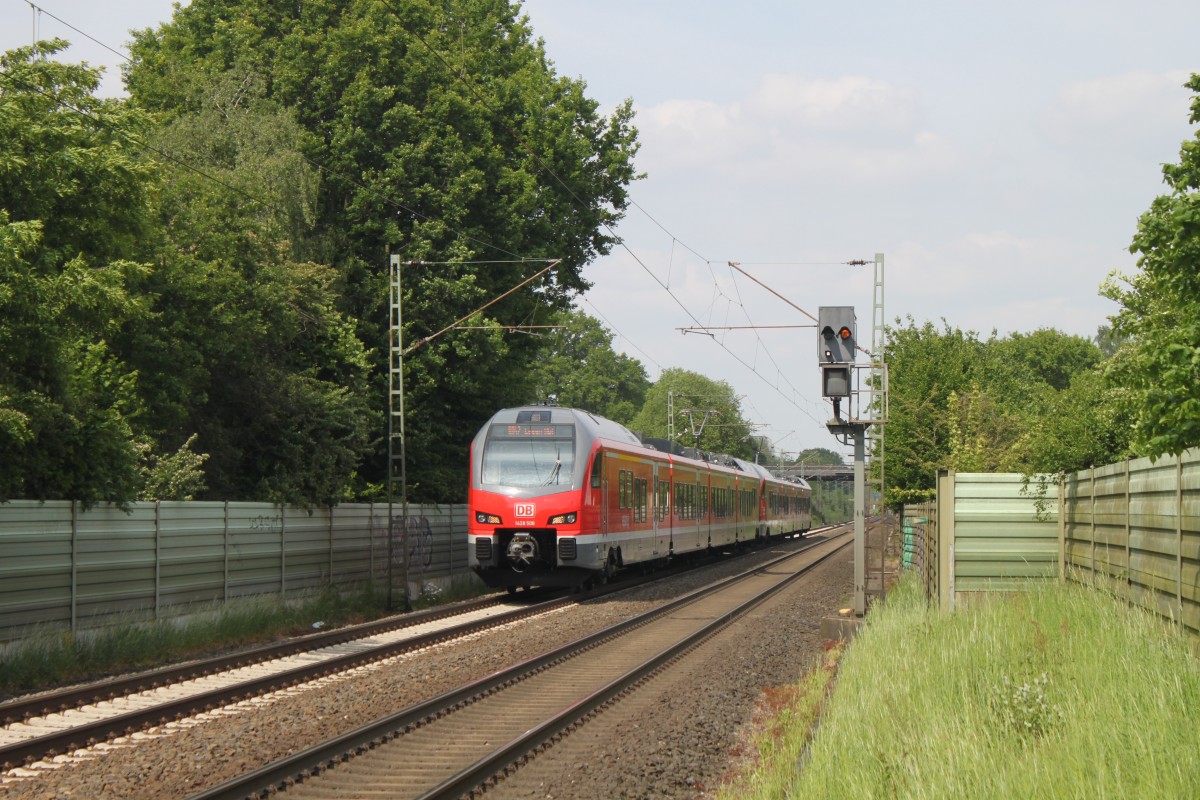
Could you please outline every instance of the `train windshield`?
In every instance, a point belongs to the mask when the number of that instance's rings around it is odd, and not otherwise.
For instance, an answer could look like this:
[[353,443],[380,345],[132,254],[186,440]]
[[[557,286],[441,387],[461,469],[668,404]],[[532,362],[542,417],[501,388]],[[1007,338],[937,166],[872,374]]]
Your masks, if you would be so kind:
[[480,479],[482,484],[526,488],[572,485],[575,462],[575,446],[574,425],[525,425],[493,424],[489,431],[483,453]]

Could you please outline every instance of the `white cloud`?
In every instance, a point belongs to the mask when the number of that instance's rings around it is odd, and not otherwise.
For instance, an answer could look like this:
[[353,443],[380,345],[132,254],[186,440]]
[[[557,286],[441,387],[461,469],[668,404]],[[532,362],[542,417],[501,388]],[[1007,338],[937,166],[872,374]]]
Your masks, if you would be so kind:
[[1116,307],[1098,295],[1098,285],[1108,269],[1129,263],[1128,253],[1107,252],[1095,246],[1083,248],[1065,239],[1019,235],[1003,230],[969,232],[937,244],[905,241],[889,253],[889,262],[896,266],[887,274],[891,288],[889,318],[910,314],[918,321],[944,317],[951,325],[988,335],[994,328],[1002,333],[1050,327],[1089,337]]
[[744,104],[748,115],[759,120],[808,132],[821,131],[848,133],[878,129],[907,132],[917,127],[917,93],[912,89],[895,86],[885,81],[859,76],[846,76],[829,80],[812,80],[796,73],[771,73],[763,76],[758,86]]
[[964,161],[962,152],[952,142],[919,126],[918,94],[914,90],[869,77],[849,76],[832,79],[809,79],[795,73],[770,73],[762,76],[747,97],[723,105],[712,101],[672,100],[638,111],[643,147],[641,165],[653,174],[702,168],[742,182],[777,183],[815,177],[853,182],[908,180],[916,176],[951,171]]
[[646,150],[653,150],[656,160],[669,167],[685,168],[719,162],[752,145],[756,137],[752,122],[744,120],[740,105],[724,106],[708,101],[673,100],[638,112],[638,122],[644,155]]
[[1179,133],[1186,133],[1190,93],[1182,86],[1189,74],[1185,71],[1135,71],[1113,76],[1065,83],[1059,89],[1053,105],[1037,114],[1035,121],[1038,132],[1051,144],[1065,148],[1083,148],[1089,151],[1099,150],[1142,151],[1147,147],[1156,147],[1165,134],[1178,143]]

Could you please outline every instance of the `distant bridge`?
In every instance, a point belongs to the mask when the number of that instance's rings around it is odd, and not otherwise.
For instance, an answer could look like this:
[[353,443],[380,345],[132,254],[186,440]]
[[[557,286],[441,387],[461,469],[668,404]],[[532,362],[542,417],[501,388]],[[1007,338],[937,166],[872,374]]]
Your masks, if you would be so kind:
[[799,477],[807,481],[818,480],[826,481],[833,480],[852,480],[854,473],[853,465],[839,464],[798,464],[800,465],[766,466],[772,474],[781,478]]

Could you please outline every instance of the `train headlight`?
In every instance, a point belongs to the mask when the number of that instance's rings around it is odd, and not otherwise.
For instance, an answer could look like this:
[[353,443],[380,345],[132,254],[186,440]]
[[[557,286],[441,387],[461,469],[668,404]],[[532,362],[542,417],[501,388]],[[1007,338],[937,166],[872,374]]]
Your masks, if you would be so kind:
[[572,512],[567,514],[562,514],[551,517],[549,521],[549,525],[555,525],[574,524],[577,519],[577,512]]
[[499,516],[492,514],[488,514],[484,512],[477,511],[475,516],[478,523],[485,524],[489,524],[498,525],[503,523]]

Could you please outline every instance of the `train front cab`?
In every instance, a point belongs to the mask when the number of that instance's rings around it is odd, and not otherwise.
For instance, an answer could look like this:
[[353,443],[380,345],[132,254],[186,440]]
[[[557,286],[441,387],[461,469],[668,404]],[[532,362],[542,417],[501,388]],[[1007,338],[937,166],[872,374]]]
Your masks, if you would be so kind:
[[599,489],[593,477],[595,456],[592,438],[578,427],[570,409],[513,409],[497,415],[476,437],[471,448],[471,473],[468,506],[468,564],[488,585],[493,587],[576,586],[605,566],[604,555],[598,556]]

